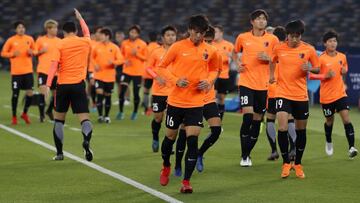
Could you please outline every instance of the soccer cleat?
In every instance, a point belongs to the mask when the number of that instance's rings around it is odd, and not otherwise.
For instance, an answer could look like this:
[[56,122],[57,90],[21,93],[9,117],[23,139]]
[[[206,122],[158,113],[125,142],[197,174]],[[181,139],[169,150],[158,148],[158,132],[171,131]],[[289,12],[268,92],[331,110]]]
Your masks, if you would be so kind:
[[131,120],[136,120],[137,118],[137,112],[133,112],[131,116]]
[[178,177],[181,177],[182,175],[182,169],[180,168],[175,168],[174,175]]
[[333,143],[330,143],[326,142],[325,149],[325,151],[328,156],[332,156],[333,154]]
[[118,112],[117,117],[116,115],[116,120],[123,120],[124,118],[124,113],[122,112]]
[[25,122],[26,124],[30,124],[31,123],[29,118],[27,114],[26,113],[22,113],[21,117]]
[[62,154],[57,154],[54,158],[53,156],[53,160],[58,161],[64,160],[64,155]]
[[45,122],[45,116],[43,115],[42,117],[41,115],[39,119],[41,123]]
[[279,157],[279,155],[277,151],[273,151],[275,152],[272,152],[268,158],[267,159],[267,160],[272,161],[274,161],[278,159]]
[[91,149],[90,150],[90,145],[89,141],[83,141],[83,146],[85,158],[87,161],[92,161],[93,159],[93,153]]
[[18,117],[14,116],[13,115],[11,125],[17,125],[17,118]]
[[291,162],[294,162],[296,157],[296,149],[292,149],[289,153],[289,158]]
[[292,167],[290,163],[284,163],[282,167],[281,179],[282,178],[286,178],[290,175],[290,171]]
[[351,147],[349,150],[349,158],[352,159],[358,154],[358,150],[354,147]]
[[129,106],[131,104],[129,99],[126,99],[124,102],[125,107],[126,106]]
[[105,123],[110,124],[111,122],[111,121],[110,117],[105,117],[104,120]]
[[169,166],[167,167],[163,165],[163,167],[160,174],[160,183],[162,186],[166,186],[168,184],[169,180],[169,176],[171,172],[171,167]]
[[98,119],[98,123],[103,123],[104,121],[104,120],[103,116],[99,116]]
[[296,164],[298,165],[294,165],[294,167],[297,178],[303,179],[305,178],[305,174],[304,174],[302,165],[300,164]]
[[153,140],[152,144],[152,148],[153,152],[158,152],[159,150],[159,141],[155,140]]
[[247,155],[246,159],[244,159],[242,158],[240,162],[240,166],[244,167],[248,167],[252,166],[252,162],[250,157],[248,156]]
[[54,116],[52,112],[53,111],[49,111],[47,112],[46,113],[46,114],[52,122],[53,120],[54,122]]
[[182,186],[180,190],[181,193],[191,193],[193,192],[193,188],[191,187],[190,182],[189,180],[183,180],[182,182]]
[[204,159],[203,156],[198,156],[196,164],[196,168],[198,172],[202,172],[204,170],[203,159]]

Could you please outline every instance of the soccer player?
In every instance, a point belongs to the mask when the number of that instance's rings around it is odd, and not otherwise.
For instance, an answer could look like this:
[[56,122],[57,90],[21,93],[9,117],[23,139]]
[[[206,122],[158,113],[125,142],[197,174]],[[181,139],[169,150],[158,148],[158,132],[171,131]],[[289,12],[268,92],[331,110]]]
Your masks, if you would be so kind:
[[[87,78],[88,84],[87,88],[88,86],[87,92],[88,90],[88,95],[90,95],[92,103],[91,112],[95,112],[97,103],[96,100],[96,91],[94,75],[94,63],[92,57],[90,57],[90,63],[88,69]],[[103,27],[102,26],[99,26],[95,27],[91,35],[91,46],[92,50],[94,49],[96,45],[100,42],[100,31],[101,31]],[[92,52],[91,50],[91,54],[92,56]]]
[[[192,193],[193,190],[190,184],[190,179],[196,164],[198,152],[198,138],[202,125],[203,109],[205,96],[212,82],[216,79],[218,72],[217,49],[203,41],[204,36],[209,26],[209,22],[206,16],[200,15],[196,15],[189,18],[188,29],[190,36],[189,38],[174,43],[169,49],[158,66],[159,70],[158,72],[161,77],[174,86],[168,97],[168,103],[166,119],[166,134],[161,147],[163,162],[163,166],[160,176],[160,184],[164,186],[168,184],[171,170],[170,157],[180,124],[183,123],[185,127],[187,140],[187,149],[185,165],[185,171],[184,178],[182,182],[181,193]],[[172,69],[167,68],[172,62]]]
[[85,82],[91,47],[90,37],[90,33],[85,21],[82,17],[78,10],[74,9],[77,20],[78,19],[81,26],[84,37],[78,37],[75,22],[66,22],[63,26],[64,37],[59,44],[53,61],[52,61],[47,80],[47,95],[55,74],[58,71],[58,78],[56,92],[56,102],[54,118],[55,118],[53,131],[53,135],[57,153],[53,160],[64,160],[63,151],[64,126],[66,114],[70,105],[74,114],[77,114],[82,127],[83,141],[82,145],[85,153],[86,160],[91,161],[93,158],[93,154],[90,148],[90,142],[92,134],[92,125],[89,116],[89,110]]
[[[40,121],[43,122],[45,118],[45,99],[46,87],[47,75],[49,71],[51,64],[51,60],[53,59],[56,52],[57,45],[61,40],[57,37],[58,29],[58,23],[54,20],[50,19],[44,22],[44,26],[45,32],[46,30],[46,35],[40,37],[36,40],[35,45],[35,52],[37,53],[38,59],[37,73],[38,75],[38,85],[41,93],[40,98],[39,106],[40,114]],[[55,76],[51,85],[50,89],[52,90],[52,94],[48,108],[46,112],[50,120],[54,120],[53,112],[54,106],[54,95],[56,87],[57,76]]]
[[222,56],[222,71],[220,74],[218,79],[216,80],[215,87],[217,94],[218,102],[217,102],[221,117],[222,120],[224,115],[225,109],[225,98],[230,88],[229,71],[230,60],[232,56],[231,53],[233,52],[234,46],[232,43],[223,39],[223,35],[224,31],[222,26],[220,25],[216,25],[214,26],[215,30],[215,37],[213,42],[212,45],[216,47],[220,52]]
[[[239,82],[240,102],[243,114],[243,120],[240,131],[240,137],[242,156],[240,163],[242,167],[252,166],[250,154],[257,141],[260,131],[261,121],[266,110],[267,91],[268,85],[270,53],[274,46],[278,43],[278,39],[274,35],[266,33],[265,30],[268,19],[268,14],[263,10],[259,9],[254,11],[250,14],[250,21],[252,25],[252,30],[241,34],[237,37],[234,50],[234,58],[237,60],[240,74]],[[236,59],[239,52],[242,52],[241,61]]]
[[116,119],[120,120],[124,119],[124,110],[125,94],[129,85],[132,80],[133,83],[134,107],[131,117],[131,120],[137,120],[137,115],[138,107],[140,102],[140,98],[139,93],[141,86],[142,75],[144,74],[145,68],[145,62],[147,55],[147,43],[140,39],[140,35],[141,29],[139,25],[132,25],[129,30],[129,39],[122,42],[121,49],[123,55],[125,59],[125,62],[123,66],[123,73],[121,77],[121,89],[119,101],[119,105],[120,111],[117,116]]
[[[275,125],[276,113],[276,100],[275,95],[276,91],[276,79],[278,74],[278,70],[275,63],[275,73],[274,77],[275,79],[275,83],[269,84],[268,89],[268,95],[266,119],[266,131],[269,142],[272,150],[267,160],[276,160],[280,157],[277,151],[276,140],[276,129]],[[290,147],[290,151],[289,155],[291,161],[294,161],[296,152],[295,147],[296,134],[295,127],[294,118],[289,114],[288,127],[289,141]],[[279,26],[274,29],[273,33],[279,40],[282,44],[286,39],[286,31],[284,27]]]
[[[153,79],[151,75],[146,71],[145,71],[143,75],[143,88],[144,86],[143,93],[143,100],[142,105],[144,108],[144,114],[146,115],[150,115],[152,110],[151,111],[150,104],[150,90],[153,84]],[[149,35],[149,39],[150,41],[148,45],[147,46],[147,52],[148,54],[147,59],[148,61],[150,56],[152,52],[152,51],[160,46],[158,42],[157,41],[157,33],[155,32],[150,32]]]
[[30,36],[25,34],[26,27],[24,21],[18,21],[14,23],[14,27],[16,34],[8,39],[5,43],[1,52],[1,56],[10,60],[11,66],[10,70],[12,79],[11,81],[12,85],[12,124],[15,125],[17,124],[17,116],[16,116],[18,100],[20,90],[25,90],[26,94],[25,100],[25,104],[21,118],[27,123],[25,124],[30,124],[30,120],[27,114],[29,107],[30,107],[33,95],[33,70],[32,57],[34,54],[35,44],[33,38]]
[[[278,72],[277,87],[275,95],[276,99],[276,107],[278,123],[278,140],[283,161],[281,177],[286,178],[290,175],[290,171],[292,167],[289,157],[288,140],[288,122],[289,114],[292,114],[295,120],[296,134],[296,154],[294,167],[297,178],[306,178],[301,163],[306,144],[306,127],[309,114],[307,83],[307,76],[308,72],[317,73],[319,72],[319,61],[314,47],[302,41],[301,38],[305,30],[305,24],[300,20],[290,21],[286,26],[287,41],[275,47],[272,54],[272,63],[277,63]],[[274,69],[271,67],[270,81],[273,81],[274,77]],[[309,61],[313,65],[309,67]]]
[[[92,58],[94,65],[94,74],[95,84],[97,99],[97,109],[99,117],[98,120],[99,123],[105,122],[106,123],[110,123],[111,121],[109,114],[111,106],[111,96],[113,89],[116,75],[115,68],[116,65],[121,65],[124,60],[120,50],[118,46],[111,42],[112,34],[111,30],[108,28],[103,28],[100,32],[100,40],[94,48],[92,52]],[[105,97],[105,113],[103,117],[103,101]]]
[[[337,50],[338,41],[339,35],[334,31],[333,30],[326,32],[323,36],[323,42],[326,49],[319,57],[320,65],[320,73],[317,78],[321,79],[320,92],[320,102],[322,105],[325,121],[324,125],[326,142],[325,148],[326,154],[330,156],[333,155],[332,131],[334,120],[334,114],[337,112],[340,116],[344,125],[345,133],[349,147],[349,158],[354,158],[358,152],[354,145],[355,140],[354,129],[349,116],[349,106],[347,100],[346,90],[343,78],[346,74],[348,70],[347,60],[345,55]],[[317,75],[312,75],[314,79]]]
[[[163,119],[167,104],[167,97],[172,88],[170,84],[166,82],[163,78],[156,74],[156,68],[165,54],[169,48],[176,40],[177,31],[175,27],[169,25],[164,27],[161,31],[162,41],[162,46],[154,49],[151,53],[149,58],[147,62],[147,67],[146,71],[154,78],[154,81],[152,91],[152,108],[154,115],[154,117],[151,123],[152,135],[153,135],[152,144],[152,148],[153,152],[158,152],[159,148],[159,133]],[[170,64],[168,68],[172,67]]]

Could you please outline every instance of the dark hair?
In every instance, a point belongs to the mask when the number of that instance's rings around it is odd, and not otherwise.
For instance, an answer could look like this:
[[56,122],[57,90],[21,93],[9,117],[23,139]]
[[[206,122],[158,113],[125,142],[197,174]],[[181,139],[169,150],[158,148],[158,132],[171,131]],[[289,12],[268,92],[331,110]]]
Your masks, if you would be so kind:
[[322,41],[323,39],[323,43],[326,43],[329,39],[333,38],[337,38],[336,39],[338,42],[339,34],[334,30],[330,30],[328,31],[325,33],[324,33],[323,37]]
[[209,37],[213,39],[215,38],[215,30],[213,26],[209,26],[208,30],[206,32],[204,37]]
[[149,41],[152,42],[157,41],[157,32],[153,31],[152,31],[148,33]]
[[188,27],[189,29],[193,29],[199,31],[203,33],[207,31],[209,27],[209,22],[208,18],[205,15],[201,14],[197,14],[199,15],[194,15],[189,18],[188,23]]
[[95,33],[100,29],[100,30],[104,28],[103,26],[95,26],[92,31],[93,35]]
[[13,27],[14,25],[14,29],[15,29],[20,25],[24,25],[22,26],[26,27],[25,22],[21,20],[14,22]]
[[76,32],[77,30],[76,26],[74,22],[69,21],[65,23],[62,28],[64,32],[65,31],[67,33]]
[[141,32],[141,27],[139,25],[135,24],[131,26],[130,27],[128,30],[129,32],[134,29],[138,32],[139,35]]
[[161,31],[161,36],[164,36],[167,31],[172,31],[176,33],[174,34],[177,34],[177,30],[176,27],[175,27],[171,25],[167,25],[163,27]]
[[261,9],[258,9],[256,10],[251,13],[250,14],[250,20],[252,20],[252,21],[256,19],[258,17],[263,14],[265,17],[267,21],[269,18],[269,16],[265,10]]
[[282,26],[278,26],[274,29],[273,33],[279,40],[280,41],[285,41],[286,37],[286,31],[284,27]]
[[212,26],[215,28],[217,28],[222,32],[224,32],[224,29],[222,25],[217,24],[217,25]]
[[112,32],[110,28],[102,28],[100,32],[100,33],[105,35],[110,37],[109,38],[110,40],[112,37]]
[[289,34],[297,34],[302,35],[305,31],[305,23],[301,20],[295,20],[290,22],[286,25],[285,30],[286,28],[286,33]]

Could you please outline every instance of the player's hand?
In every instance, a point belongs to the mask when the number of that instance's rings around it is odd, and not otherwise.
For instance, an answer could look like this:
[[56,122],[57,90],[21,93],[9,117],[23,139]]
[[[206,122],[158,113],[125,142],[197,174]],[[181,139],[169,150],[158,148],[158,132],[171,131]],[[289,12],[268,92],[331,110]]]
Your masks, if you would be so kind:
[[80,21],[82,18],[83,20],[82,16],[79,11],[75,8],[74,7],[74,11],[76,18]]
[[301,65],[301,69],[305,72],[307,72],[311,70],[311,68],[308,63],[304,63]]
[[244,72],[246,67],[244,66],[246,65],[240,62],[239,64],[238,62],[238,72],[240,73]]
[[29,56],[33,56],[34,54],[32,49],[28,49],[27,52]]
[[131,66],[132,64],[130,60],[125,60],[124,65],[127,66]]
[[189,81],[185,78],[180,78],[176,83],[177,86],[183,88],[187,87],[189,83]]
[[134,57],[135,55],[136,57],[137,51],[134,47],[131,51],[131,53]]
[[45,88],[46,88],[44,91],[45,100],[47,100],[49,98],[50,92],[50,87],[46,86]]
[[328,79],[329,79],[335,76],[336,73],[332,70],[330,70],[326,73],[325,78]]
[[155,80],[159,83],[160,86],[165,86],[166,85],[166,81],[162,78],[158,76],[156,78],[155,76]]
[[16,57],[20,55],[20,51],[16,50],[13,54],[13,57]]
[[48,49],[47,47],[43,47],[39,52],[41,54],[45,53],[49,50]]
[[270,75],[269,83],[272,84],[276,82],[275,77]]
[[207,80],[201,80],[199,83],[197,88],[200,90],[205,90],[209,89],[211,85],[210,84]]
[[343,75],[347,73],[347,69],[344,67],[342,67],[341,70],[341,74]]
[[259,52],[257,56],[259,60],[264,61],[268,61],[266,62],[270,61],[270,58],[268,54],[263,51],[261,52]]
[[96,64],[95,66],[94,64],[94,69],[96,72],[100,71],[100,66]]

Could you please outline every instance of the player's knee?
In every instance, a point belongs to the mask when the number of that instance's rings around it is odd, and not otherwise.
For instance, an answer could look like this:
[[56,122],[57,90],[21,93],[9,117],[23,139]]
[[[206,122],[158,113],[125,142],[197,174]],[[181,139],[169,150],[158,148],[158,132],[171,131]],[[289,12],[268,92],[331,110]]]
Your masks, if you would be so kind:
[[253,114],[251,113],[247,113],[243,115],[243,125],[250,126],[253,120]]

